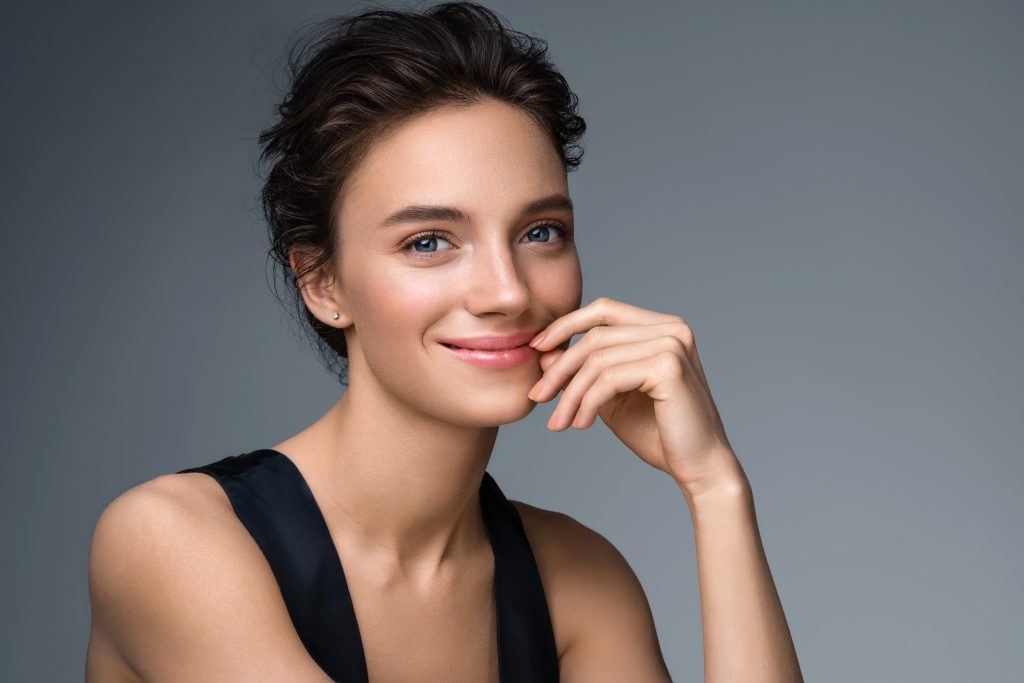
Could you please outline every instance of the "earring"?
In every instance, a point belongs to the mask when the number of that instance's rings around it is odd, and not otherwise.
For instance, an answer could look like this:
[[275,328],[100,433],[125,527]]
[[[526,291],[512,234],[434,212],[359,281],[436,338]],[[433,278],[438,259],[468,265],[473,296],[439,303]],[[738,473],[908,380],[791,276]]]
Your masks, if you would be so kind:
[[337,311],[333,312],[332,318],[335,320],[339,319],[339,315]]

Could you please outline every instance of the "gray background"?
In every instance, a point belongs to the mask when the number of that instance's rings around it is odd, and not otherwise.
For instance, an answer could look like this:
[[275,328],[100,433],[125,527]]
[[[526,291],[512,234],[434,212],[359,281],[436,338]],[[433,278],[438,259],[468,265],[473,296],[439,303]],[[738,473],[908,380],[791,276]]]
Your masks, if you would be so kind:
[[[602,295],[681,315],[691,323],[728,435],[753,484],[760,530],[807,681],[1003,681],[1021,675],[1022,616],[1021,309],[1024,218],[1022,6],[1006,2],[705,2],[602,4],[578,2],[489,2],[515,27],[548,38],[553,58],[578,94],[588,126],[583,166],[570,176],[587,302]],[[278,63],[287,38],[305,21],[348,9],[349,3],[248,1],[227,3],[19,3],[6,9],[3,34],[4,380],[2,680],[80,680],[89,628],[86,562],[93,525],[104,506],[123,490],[157,475],[270,444],[307,426],[341,391],[298,339],[267,285],[253,141],[284,81]],[[603,426],[558,434],[543,428],[555,402],[502,430],[489,468],[509,496],[566,512],[608,537],[631,562],[651,601],[666,661],[676,681],[700,681],[702,644],[692,527],[685,504],[672,480],[638,460]]]

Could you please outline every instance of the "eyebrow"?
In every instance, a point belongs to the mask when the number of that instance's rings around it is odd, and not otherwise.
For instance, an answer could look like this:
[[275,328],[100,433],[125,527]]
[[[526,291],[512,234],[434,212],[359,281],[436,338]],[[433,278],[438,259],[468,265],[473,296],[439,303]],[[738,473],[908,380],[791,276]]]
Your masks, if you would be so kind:
[[[443,221],[468,222],[470,217],[463,211],[456,207],[437,205],[410,205],[392,213],[379,224],[381,228],[409,222]],[[529,214],[552,210],[566,210],[571,213],[573,209],[572,201],[567,195],[559,193],[532,201],[524,206],[522,214]]]

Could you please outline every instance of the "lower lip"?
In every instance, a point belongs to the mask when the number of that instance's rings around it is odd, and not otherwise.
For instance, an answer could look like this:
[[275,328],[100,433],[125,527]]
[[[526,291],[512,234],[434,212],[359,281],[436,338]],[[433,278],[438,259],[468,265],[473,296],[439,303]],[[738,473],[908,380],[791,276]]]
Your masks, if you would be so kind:
[[448,347],[443,344],[439,344],[443,348],[461,359],[480,367],[491,369],[504,369],[518,366],[536,357],[537,351],[528,345],[524,345],[509,349],[494,351]]

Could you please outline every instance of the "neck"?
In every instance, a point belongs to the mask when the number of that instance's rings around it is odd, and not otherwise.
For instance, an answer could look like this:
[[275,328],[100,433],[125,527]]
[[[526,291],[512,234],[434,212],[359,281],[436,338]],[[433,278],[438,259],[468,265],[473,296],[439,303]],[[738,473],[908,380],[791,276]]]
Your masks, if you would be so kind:
[[307,480],[334,535],[379,582],[387,583],[414,578],[417,583],[430,583],[444,571],[489,546],[479,502],[479,489],[499,427],[478,428],[448,424],[396,400],[374,383],[366,382],[351,386],[332,408],[307,430],[274,448],[291,457]]

